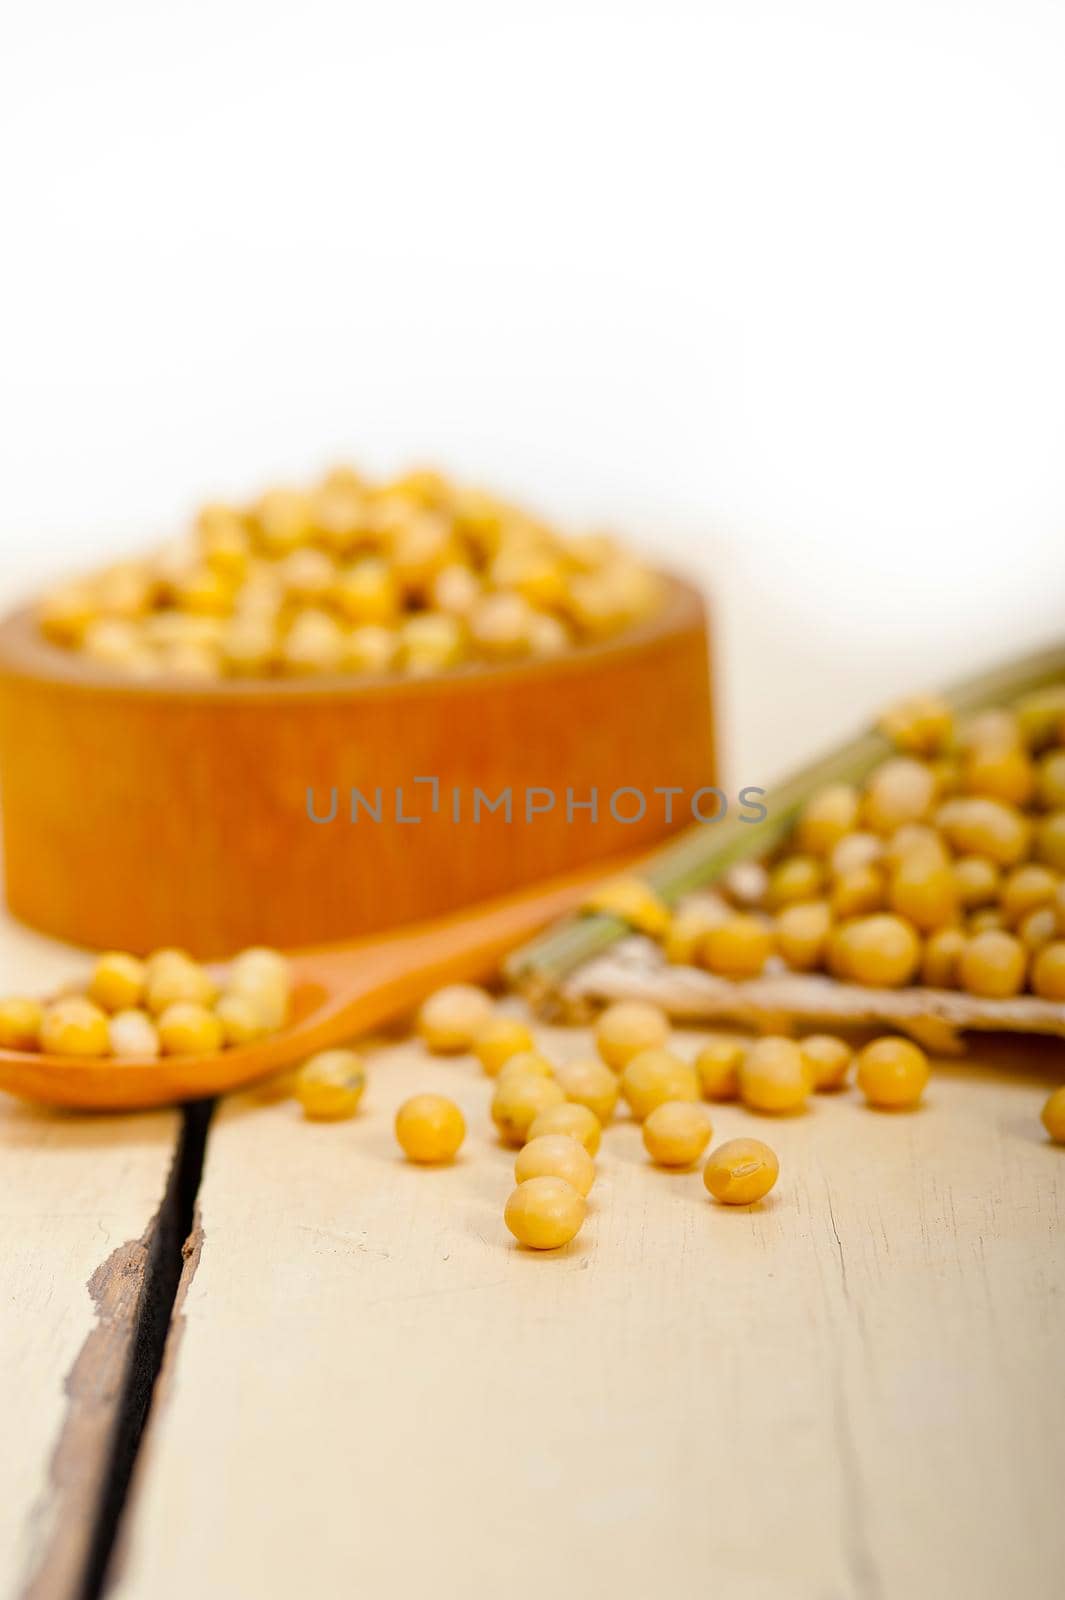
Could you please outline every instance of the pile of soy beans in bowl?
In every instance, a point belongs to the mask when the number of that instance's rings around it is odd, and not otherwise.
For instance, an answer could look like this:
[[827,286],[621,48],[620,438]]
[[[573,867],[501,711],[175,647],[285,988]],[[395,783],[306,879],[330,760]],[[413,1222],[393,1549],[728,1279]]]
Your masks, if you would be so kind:
[[38,609],[39,627],[50,641],[136,679],[172,674],[192,679],[302,677],[325,674],[428,676],[471,663],[494,664],[555,656],[573,646],[607,639],[656,610],[662,582],[611,537],[600,534],[568,536],[527,511],[488,494],[458,486],[436,472],[420,471],[378,483],[344,466],[305,489],[273,488],[247,505],[204,505],[189,532],[152,553],[62,585],[45,596]]

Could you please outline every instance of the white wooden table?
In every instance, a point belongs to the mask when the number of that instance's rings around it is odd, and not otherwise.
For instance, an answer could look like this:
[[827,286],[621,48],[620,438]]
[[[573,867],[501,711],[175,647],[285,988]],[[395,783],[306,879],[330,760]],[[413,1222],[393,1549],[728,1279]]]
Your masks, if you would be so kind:
[[[820,1098],[804,1117],[766,1122],[730,1105],[715,1110],[718,1137],[756,1130],[779,1150],[783,1175],[771,1199],[751,1212],[713,1206],[696,1174],[668,1175],[648,1167],[636,1127],[623,1120],[605,1135],[589,1222],[573,1246],[546,1258],[518,1251],[501,1223],[513,1156],[494,1141],[487,1115],[489,1085],[471,1060],[431,1061],[410,1043],[375,1048],[364,1110],[347,1124],[306,1125],[293,1102],[265,1091],[226,1101],[214,1118],[196,1203],[197,1234],[178,1291],[166,1353],[109,1574],[119,1600],[280,1600],[293,1594],[458,1597],[610,1594],[635,1600],[668,1588],[740,1597],[1057,1596],[1065,1567],[1061,1490],[1065,1477],[1065,1153],[1044,1141],[1038,1108],[1060,1069],[1053,1050],[1009,1051],[938,1069],[924,1110],[904,1117],[868,1112],[853,1095]],[[82,1374],[100,1324],[87,1280],[151,1233],[175,1150],[177,1117],[47,1118],[5,1104],[0,1122],[3,1145],[7,1347],[0,1383],[9,1440],[0,1503],[0,1567],[13,1595],[73,1596],[86,1555],[117,1385],[90,1383],[95,1429],[85,1430]],[[400,1160],[390,1132],[395,1105],[422,1087],[454,1094],[471,1130],[461,1161],[444,1170],[416,1170]],[[63,959],[7,925],[2,950],[36,978]],[[584,1036],[543,1030],[548,1049],[576,1053]],[[129,1319],[117,1318],[109,1349],[129,1354]]]

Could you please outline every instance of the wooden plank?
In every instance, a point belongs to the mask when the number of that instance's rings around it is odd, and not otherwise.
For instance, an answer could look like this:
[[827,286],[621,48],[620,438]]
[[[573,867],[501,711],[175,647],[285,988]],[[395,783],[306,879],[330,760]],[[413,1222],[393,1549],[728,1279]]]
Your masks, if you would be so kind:
[[[157,1219],[174,1157],[181,1119],[172,1111],[127,1118],[49,1115],[0,1095],[0,1167],[3,1171],[0,1240],[4,1295],[0,1401],[6,1444],[0,1452],[0,1585],[2,1592],[58,1600],[78,1594],[90,1556],[106,1469],[112,1455]],[[42,992],[83,970],[86,957],[37,937],[0,915],[0,988],[5,992]]]
[[[1036,1120],[1052,1063],[1035,1051],[1012,1054],[1013,1076],[971,1063],[939,1069],[923,1110],[910,1116],[871,1113],[852,1094],[819,1100],[806,1116],[768,1122],[731,1105],[716,1110],[718,1138],[753,1131],[773,1142],[783,1162],[779,1190],[753,1213],[713,1206],[697,1177],[649,1170],[636,1128],[622,1122],[605,1137],[592,1215],[580,1238],[562,1254],[540,1258],[515,1248],[500,1219],[514,1157],[495,1143],[487,1122],[488,1085],[471,1061],[431,1062],[406,1044],[376,1054],[363,1114],[345,1125],[305,1125],[292,1102],[229,1101],[212,1132],[202,1196],[203,1252],[187,1288],[164,1400],[151,1425],[116,1593],[120,1600],[164,1600],[210,1591],[234,1600],[342,1593],[455,1596],[603,1593],[634,1600],[671,1589],[744,1597],[1055,1595],[1065,1550],[1059,1500],[1065,1469],[1063,1414],[1065,1153],[1046,1144]],[[400,1161],[390,1131],[396,1104],[423,1087],[454,1093],[472,1130],[463,1160],[448,1170],[417,1170]],[[558,1048],[582,1049],[582,1035],[568,1032]]]

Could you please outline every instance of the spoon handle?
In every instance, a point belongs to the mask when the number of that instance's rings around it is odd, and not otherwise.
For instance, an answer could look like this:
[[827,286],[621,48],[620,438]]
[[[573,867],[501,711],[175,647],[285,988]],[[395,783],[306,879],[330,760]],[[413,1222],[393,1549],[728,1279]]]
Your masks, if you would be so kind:
[[296,981],[317,982],[329,991],[329,999],[315,1016],[308,1018],[306,1032],[312,1049],[321,1048],[326,1029],[329,1043],[357,1034],[407,1012],[434,989],[448,983],[483,980],[493,975],[509,949],[555,918],[578,907],[592,886],[631,864],[614,859],[432,921],[344,945],[326,946],[299,952],[291,958]]

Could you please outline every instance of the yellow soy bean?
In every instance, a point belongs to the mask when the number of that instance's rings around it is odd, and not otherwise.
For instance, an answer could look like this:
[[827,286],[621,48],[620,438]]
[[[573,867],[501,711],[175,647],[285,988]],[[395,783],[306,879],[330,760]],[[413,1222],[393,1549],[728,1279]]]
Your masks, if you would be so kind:
[[668,1168],[685,1168],[694,1164],[704,1152],[712,1134],[712,1124],[704,1106],[684,1101],[667,1101],[656,1106],[648,1115],[641,1126],[644,1146],[655,1163]]
[[451,1100],[437,1094],[423,1093],[410,1098],[400,1106],[395,1119],[395,1133],[400,1146],[410,1161],[422,1164],[440,1164],[452,1160],[462,1145],[466,1132],[466,1125],[460,1109]]
[[779,1173],[778,1159],[770,1147],[757,1139],[740,1138],[725,1142],[711,1153],[703,1173],[704,1184],[711,1195],[721,1203],[732,1205],[748,1205],[756,1203],[767,1195],[776,1183]]
[[674,1100],[695,1102],[701,1098],[699,1078],[694,1067],[665,1049],[657,1048],[643,1051],[628,1062],[621,1075],[621,1091],[636,1121],[642,1121],[659,1104]]
[[559,1248],[574,1239],[585,1219],[587,1206],[584,1198],[571,1183],[561,1177],[544,1175],[531,1177],[517,1186],[506,1203],[504,1218],[506,1225],[519,1243],[531,1249],[548,1250]]
[[560,1178],[570,1183],[585,1198],[591,1190],[595,1177],[595,1163],[588,1151],[577,1139],[566,1133],[549,1134],[534,1136],[524,1145],[516,1158],[514,1171],[516,1183],[520,1184],[544,1176]]

